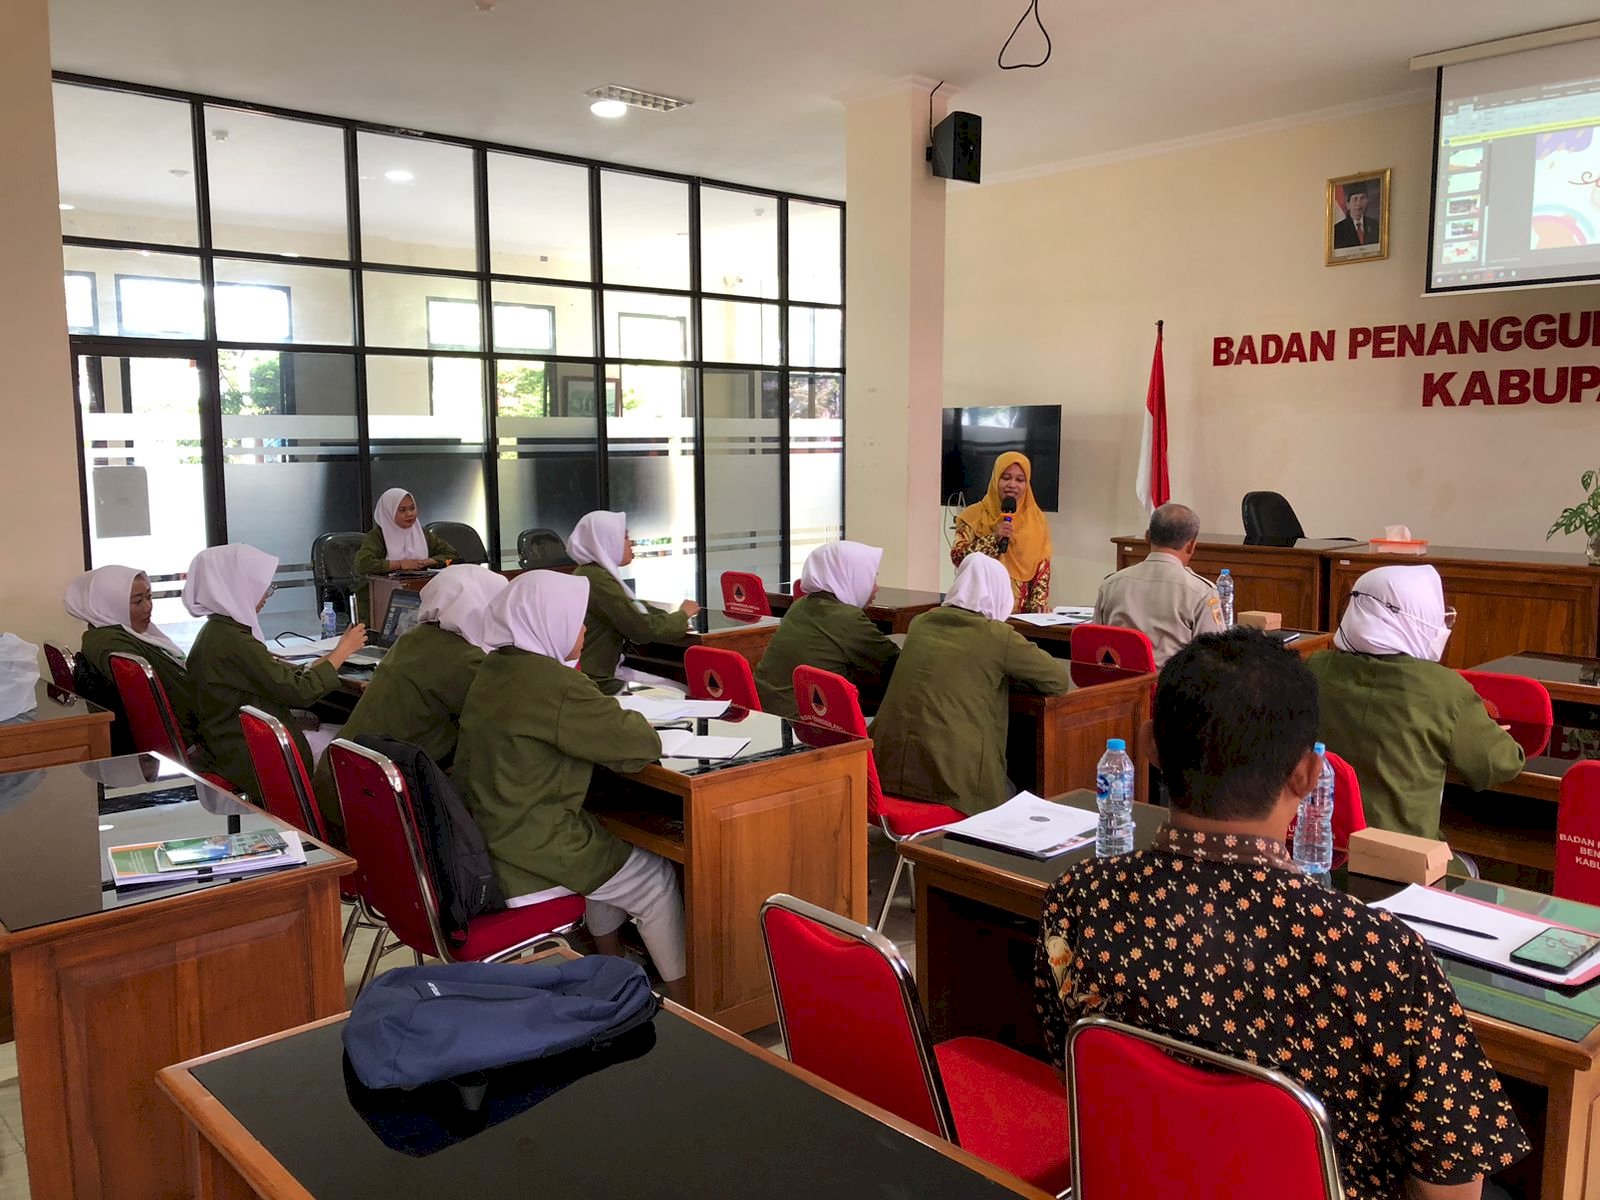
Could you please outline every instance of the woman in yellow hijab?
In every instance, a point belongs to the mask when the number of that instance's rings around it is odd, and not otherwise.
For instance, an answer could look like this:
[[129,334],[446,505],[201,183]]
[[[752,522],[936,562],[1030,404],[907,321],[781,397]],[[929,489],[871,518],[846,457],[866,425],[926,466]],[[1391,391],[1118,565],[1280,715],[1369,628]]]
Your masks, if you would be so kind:
[[[1031,488],[1031,463],[1024,454],[1009,451],[997,457],[985,499],[962,510],[956,518],[956,538],[951,557],[957,566],[974,551],[1000,560],[1011,578],[1017,612],[1049,612],[1049,601],[1052,547],[1046,516],[1036,503]],[[1015,501],[1015,513],[1002,513],[1002,502],[1008,498]],[[1002,554],[1000,540],[1007,539],[1007,547]]]

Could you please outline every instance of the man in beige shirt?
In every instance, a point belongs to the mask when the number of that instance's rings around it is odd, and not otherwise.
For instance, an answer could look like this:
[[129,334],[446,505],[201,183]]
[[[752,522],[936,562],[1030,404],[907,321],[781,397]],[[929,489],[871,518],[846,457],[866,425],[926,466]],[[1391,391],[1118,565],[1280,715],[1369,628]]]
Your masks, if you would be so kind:
[[1099,588],[1094,617],[1095,623],[1132,628],[1144,632],[1152,642],[1158,668],[1199,634],[1224,631],[1221,604],[1214,584],[1187,568],[1197,546],[1200,522],[1193,510],[1181,504],[1167,503],[1152,512],[1147,536],[1152,549],[1145,560],[1109,575]]

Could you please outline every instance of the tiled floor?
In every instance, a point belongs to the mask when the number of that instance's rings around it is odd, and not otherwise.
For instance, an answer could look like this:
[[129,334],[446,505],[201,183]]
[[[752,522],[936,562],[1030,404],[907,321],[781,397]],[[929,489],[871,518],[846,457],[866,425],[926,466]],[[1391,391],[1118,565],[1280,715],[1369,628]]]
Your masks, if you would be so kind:
[[[16,1080],[15,1043],[0,1044],[0,1200],[29,1200],[19,1095]],[[895,850],[881,835],[873,834],[869,843],[870,916],[875,918],[895,862]],[[910,905],[911,884],[908,876],[902,880],[898,899],[885,931],[899,946],[914,969],[914,917]],[[372,932],[360,929],[346,964],[347,992],[352,999],[371,944]],[[775,1024],[748,1034],[754,1043],[783,1054],[781,1038]],[[395,951],[380,962],[380,970],[413,963],[410,951]]]

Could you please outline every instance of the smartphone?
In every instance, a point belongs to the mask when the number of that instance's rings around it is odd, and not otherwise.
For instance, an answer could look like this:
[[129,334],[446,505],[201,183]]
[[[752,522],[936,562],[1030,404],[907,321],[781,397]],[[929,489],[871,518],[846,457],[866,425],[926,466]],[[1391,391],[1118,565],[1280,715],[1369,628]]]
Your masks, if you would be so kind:
[[1600,936],[1562,928],[1548,928],[1511,952],[1510,959],[1514,963],[1556,972],[1567,972],[1600,948]]

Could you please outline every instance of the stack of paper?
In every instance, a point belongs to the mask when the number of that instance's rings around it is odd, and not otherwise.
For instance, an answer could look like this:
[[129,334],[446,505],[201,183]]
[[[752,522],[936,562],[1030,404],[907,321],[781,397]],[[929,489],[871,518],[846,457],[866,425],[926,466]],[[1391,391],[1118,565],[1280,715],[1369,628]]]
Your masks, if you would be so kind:
[[682,729],[663,729],[659,731],[663,758],[730,759],[740,755],[749,744],[749,738],[721,736],[701,736]]
[[278,833],[284,843],[284,849],[275,853],[254,854],[248,857],[228,858],[205,865],[190,867],[174,867],[161,848],[181,844],[170,842],[154,842],[112,847],[108,851],[114,885],[120,887],[146,883],[163,883],[208,877],[236,875],[306,863],[306,854],[297,831],[284,830]]
[[1092,608],[1072,607],[1058,607],[1051,613],[1015,613],[1011,619],[1042,627],[1071,626],[1086,623],[1092,620],[1093,612]]
[[1090,842],[1098,823],[1098,813],[1045,800],[1026,790],[998,807],[943,827],[944,833],[1017,852],[1043,860]]
[[1511,961],[1510,954],[1541,933],[1552,928],[1553,923],[1490,904],[1482,903],[1439,889],[1413,884],[1386,900],[1374,902],[1371,907],[1387,910],[1408,924],[1430,946],[1456,957],[1485,964],[1504,972],[1547,983],[1562,984],[1594,967],[1594,959],[1585,959],[1566,972],[1538,968]]
[[616,697],[620,707],[629,711],[638,712],[654,725],[687,719],[711,719],[723,716],[729,707],[729,701],[713,701],[689,700],[682,697],[655,695],[625,694]]

